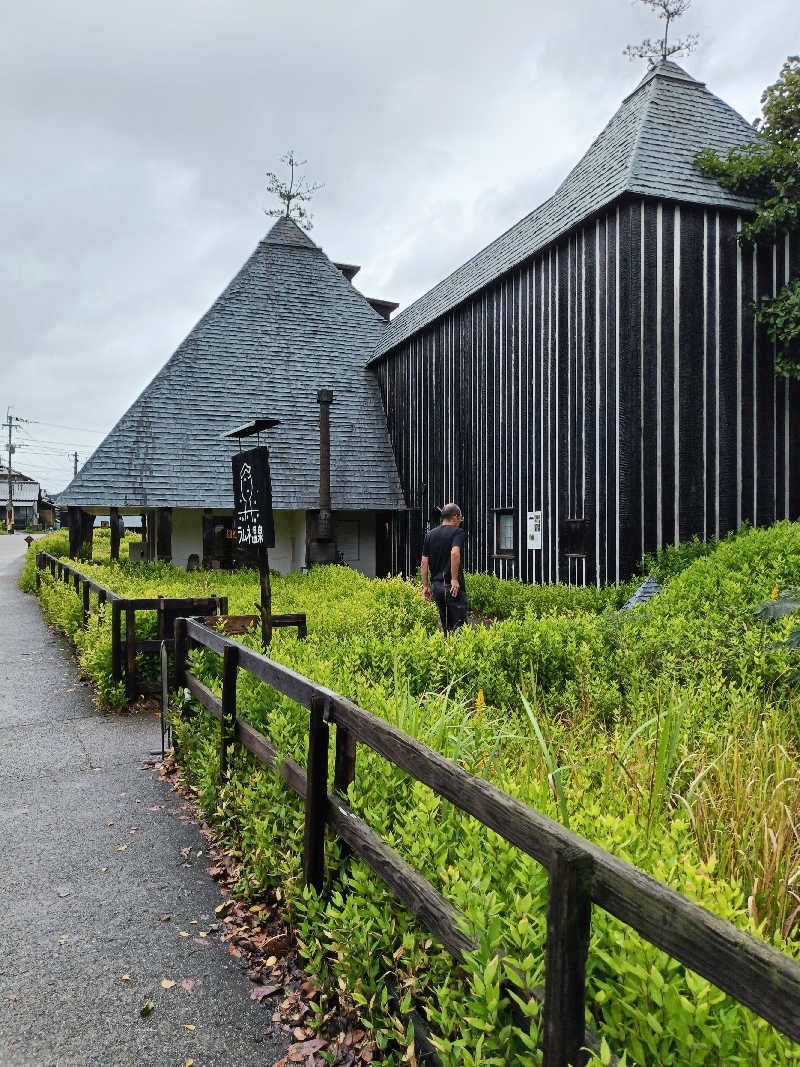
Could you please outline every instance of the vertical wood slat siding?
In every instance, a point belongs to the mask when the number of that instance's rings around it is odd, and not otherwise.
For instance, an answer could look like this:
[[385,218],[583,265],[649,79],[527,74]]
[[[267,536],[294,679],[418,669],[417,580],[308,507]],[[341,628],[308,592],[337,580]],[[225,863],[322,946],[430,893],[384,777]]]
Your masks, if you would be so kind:
[[[431,509],[455,497],[465,511],[466,566],[528,581],[612,582],[627,579],[642,552],[694,536],[721,536],[741,520],[761,524],[800,514],[800,384],[774,378],[774,348],[749,315],[750,298],[777,290],[800,263],[800,241],[752,250],[738,248],[736,215],[698,206],[630,199],[589,222],[399,346],[376,365],[401,482],[411,511],[393,523],[392,567],[413,574]],[[508,507],[515,515],[515,554],[513,560],[495,556],[495,510]],[[564,559],[560,543],[566,518],[586,518],[585,561]],[[526,515],[535,509],[543,512],[542,551],[526,548]]]

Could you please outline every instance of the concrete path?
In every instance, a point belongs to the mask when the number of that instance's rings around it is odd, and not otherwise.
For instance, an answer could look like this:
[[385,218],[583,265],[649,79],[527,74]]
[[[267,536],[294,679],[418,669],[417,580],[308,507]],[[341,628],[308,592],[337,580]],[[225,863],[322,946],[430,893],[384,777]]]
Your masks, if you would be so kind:
[[[36,600],[17,589],[25,541],[18,536],[0,536],[0,1067],[70,1067],[76,1065],[184,1067],[190,1059],[198,1067],[268,1065],[285,1054],[289,1043],[271,1019],[273,1006],[249,1000],[251,983],[213,933],[204,938],[221,898],[207,873],[202,836],[185,817],[181,800],[154,772],[141,769],[143,760],[160,745],[159,721],[151,714],[117,715],[98,712],[65,645],[44,626]],[[155,1009],[144,1018],[139,1010],[149,998]],[[186,867],[180,851],[191,848]],[[162,989],[163,977],[176,984]]]

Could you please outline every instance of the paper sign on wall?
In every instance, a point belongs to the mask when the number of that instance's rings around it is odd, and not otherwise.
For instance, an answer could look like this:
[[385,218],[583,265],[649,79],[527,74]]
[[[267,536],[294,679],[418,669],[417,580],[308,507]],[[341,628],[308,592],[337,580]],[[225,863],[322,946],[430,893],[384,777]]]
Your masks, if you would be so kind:
[[541,550],[542,546],[542,511],[534,511],[528,512],[527,519],[527,548]]

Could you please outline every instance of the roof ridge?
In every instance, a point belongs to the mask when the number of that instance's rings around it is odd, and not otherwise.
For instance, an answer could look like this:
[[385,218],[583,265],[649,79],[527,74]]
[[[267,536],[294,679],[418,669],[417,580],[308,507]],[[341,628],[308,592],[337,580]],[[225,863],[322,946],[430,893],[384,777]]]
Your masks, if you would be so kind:
[[635,140],[630,153],[627,171],[624,181],[624,188],[628,189],[632,182],[642,142],[642,135],[646,127],[655,92],[656,79],[654,74],[649,80],[643,80],[634,92],[624,99],[623,104],[633,97],[637,91],[643,90],[647,96],[637,128]]

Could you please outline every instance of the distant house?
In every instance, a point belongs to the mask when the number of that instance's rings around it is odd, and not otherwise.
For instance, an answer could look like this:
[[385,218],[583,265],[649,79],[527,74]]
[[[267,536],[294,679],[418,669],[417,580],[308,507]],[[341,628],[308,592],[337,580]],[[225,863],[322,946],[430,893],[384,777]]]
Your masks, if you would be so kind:
[[291,222],[282,219],[62,495],[59,503],[97,513],[112,508],[150,515],[151,546],[182,564],[193,551],[207,563],[230,560],[230,447],[218,435],[256,416],[278,417],[282,424],[270,434],[278,539],[274,560],[284,571],[302,566],[319,499],[315,390],[332,386],[332,500],[341,554],[366,574],[415,571],[425,530],[441,504],[454,498],[464,509],[468,567],[528,581],[615,582],[627,578],[642,554],[692,537],[720,536],[744,523],[763,524],[800,514],[800,383],[775,378],[773,345],[754,323],[748,303],[800,272],[800,240],[749,250],[740,248],[735,237],[754,203],[723,189],[693,164],[704,146],[724,150],[752,141],[754,131],[744,119],[676,64],[666,60],[649,70],[552,197],[388,323],[389,304],[365,300],[350,283],[356,268],[334,264]]
[[[41,491],[39,482],[11,468],[11,494],[15,528],[22,529],[39,523],[39,507]],[[2,508],[2,519],[4,526],[6,520],[9,491],[8,468],[0,466],[0,508]]]
[[405,504],[389,440],[377,380],[365,366],[386,323],[387,301],[368,301],[351,284],[358,267],[334,264],[292,220],[279,219],[243,267],[59,497],[59,503],[95,515],[110,515],[111,509],[149,525],[152,554],[184,566],[193,553],[207,566],[232,566],[237,562],[232,523],[231,457],[238,447],[221,435],[257,417],[277,418],[281,424],[268,433],[277,542],[270,554],[270,565],[284,572],[304,567],[319,500],[319,388],[333,388],[336,397],[331,409],[331,485],[336,543],[343,560],[366,574],[388,573],[390,517]]

